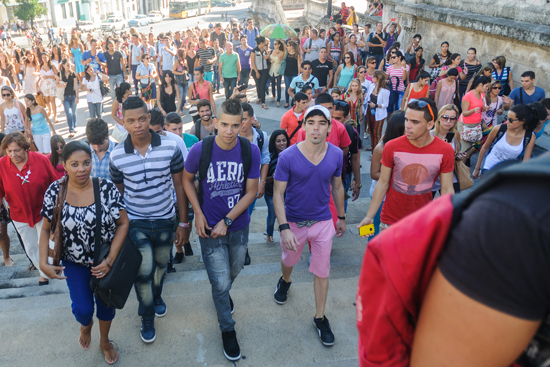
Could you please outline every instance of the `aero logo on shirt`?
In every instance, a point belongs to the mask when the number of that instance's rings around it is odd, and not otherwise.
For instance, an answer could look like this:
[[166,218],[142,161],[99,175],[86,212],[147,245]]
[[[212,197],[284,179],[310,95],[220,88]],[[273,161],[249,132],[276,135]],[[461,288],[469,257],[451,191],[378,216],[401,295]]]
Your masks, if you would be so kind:
[[210,164],[207,176],[207,184],[209,184],[209,190],[211,193],[211,198],[219,197],[223,197],[227,198],[227,204],[230,209],[240,200],[244,179],[243,164],[241,163],[222,161],[216,162],[216,169],[211,162]]

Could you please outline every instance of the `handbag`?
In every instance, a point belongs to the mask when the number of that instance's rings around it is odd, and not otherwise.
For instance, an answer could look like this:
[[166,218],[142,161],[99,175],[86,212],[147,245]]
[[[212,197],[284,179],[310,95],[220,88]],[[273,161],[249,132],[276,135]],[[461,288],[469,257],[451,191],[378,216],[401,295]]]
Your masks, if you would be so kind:
[[283,59],[280,63],[280,67],[277,72],[278,75],[285,75],[286,67],[286,59],[288,52],[288,50],[285,54],[285,57]]
[[44,97],[41,91],[38,91],[36,94],[35,101],[36,99],[37,104],[43,107],[44,108],[46,108],[46,105]]
[[106,97],[110,92],[110,87],[98,76],[97,76],[99,79],[100,89],[102,97]]
[[461,138],[463,140],[467,142],[474,143],[475,143],[481,140],[483,135],[482,133],[482,129],[480,125],[476,125],[472,127],[470,127],[464,124],[462,127]]
[[[187,74],[180,75],[174,74],[176,83],[179,85],[186,85],[188,82],[189,78]],[[184,66],[180,61],[180,64],[183,71]]]
[[59,188],[58,196],[53,211],[50,232],[50,237],[48,253],[48,264],[50,265],[59,266],[63,250],[63,237],[61,221],[62,213],[65,203],[68,181],[67,175],[58,180]]
[[[130,292],[136,280],[142,260],[142,256],[138,249],[130,238],[127,236],[122,246],[108,273],[104,277],[100,278],[92,277],[90,280],[90,287],[97,298],[107,307],[119,309],[123,308],[128,298]],[[102,216],[102,208],[99,187],[99,179],[94,176],[93,181],[96,215],[95,241],[94,256],[94,266],[99,265],[108,254],[110,250],[110,244],[102,243],[101,238]]]
[[456,160],[455,161],[455,172],[459,185],[461,191],[463,191],[472,187],[473,187],[474,183],[474,182],[470,174],[470,170],[462,161]]

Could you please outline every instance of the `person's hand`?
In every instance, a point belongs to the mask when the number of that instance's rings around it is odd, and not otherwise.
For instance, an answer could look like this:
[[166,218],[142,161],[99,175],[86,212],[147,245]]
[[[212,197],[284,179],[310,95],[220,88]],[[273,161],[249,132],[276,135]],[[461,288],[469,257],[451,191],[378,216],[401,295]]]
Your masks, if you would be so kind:
[[374,108],[377,106],[372,102],[369,102],[369,107]]
[[165,116],[167,115],[166,111],[162,110],[161,111],[162,115]]
[[455,160],[462,161],[462,163],[466,159],[468,154],[465,152],[461,152],[463,153],[456,153],[455,156]]
[[407,68],[406,67],[407,64],[405,59],[403,59],[402,61],[401,59],[401,64],[403,68]]
[[491,108],[489,106],[485,105],[484,105],[482,109],[483,112],[485,112],[489,110]]
[[224,80],[223,76],[220,75],[220,81],[223,85],[224,82]]
[[258,79],[260,79],[260,75],[259,71],[256,71],[257,80]]
[[264,181],[260,181],[259,186],[258,184],[258,189],[256,197],[258,199],[262,198],[265,192],[265,186],[266,182]]
[[[357,228],[359,228],[363,226],[373,224],[373,218],[366,216],[357,226]],[[372,236],[374,234],[368,234],[365,236],[360,236],[363,237],[363,238]]]
[[224,221],[223,219],[217,223],[212,231],[211,236],[212,238],[216,238],[225,236],[227,232],[227,226]]
[[[176,245],[181,245],[185,243],[186,239],[185,240],[186,233],[185,228],[178,225],[178,227],[175,233],[175,237],[174,242]],[[187,239],[188,241],[188,237],[187,235]]]
[[468,69],[465,63],[464,66],[463,71],[466,75],[468,73]]
[[476,113],[480,113],[481,109],[479,107],[475,107],[477,108],[474,108],[474,112]]
[[203,213],[196,213],[196,217],[195,224],[196,231],[198,236],[205,238],[210,237],[206,234],[206,230],[210,230],[211,229],[208,225],[207,221]]
[[288,250],[291,251],[296,252],[296,248],[299,244],[296,237],[293,232],[289,229],[287,229],[280,232],[280,236],[284,247]]
[[343,236],[346,230],[346,224],[345,220],[338,219],[337,223],[336,224],[336,237],[340,237]]
[[66,279],[66,277],[61,275],[62,274],[65,267],[61,266],[57,266],[46,264],[48,265],[41,265],[40,268],[45,275],[50,279]]
[[352,202],[358,199],[358,196],[359,198],[361,188],[357,187],[357,186],[354,180],[351,185],[351,189],[353,193],[352,198]]
[[501,108],[496,111],[497,115],[502,115],[503,113],[503,109]]
[[512,102],[511,98],[508,96],[503,96],[502,99],[503,97],[503,102],[506,104],[508,104]]
[[[103,261],[97,266],[91,268],[92,275],[99,279],[104,277],[110,270],[109,266],[107,264],[105,259],[103,259]],[[93,265],[93,260],[89,262]]]
[[472,178],[477,179],[481,178],[481,174],[479,169],[477,167],[472,174]]

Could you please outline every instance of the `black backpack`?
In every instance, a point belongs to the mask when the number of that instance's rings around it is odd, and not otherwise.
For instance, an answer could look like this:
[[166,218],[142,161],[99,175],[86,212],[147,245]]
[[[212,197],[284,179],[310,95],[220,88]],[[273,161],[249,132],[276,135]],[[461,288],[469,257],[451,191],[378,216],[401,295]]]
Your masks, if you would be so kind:
[[[207,177],[208,171],[211,161],[211,157],[215,136],[208,136],[203,139],[198,175],[199,183],[199,202],[202,207],[203,199],[203,191],[202,180]],[[246,182],[251,166],[251,143],[247,138],[239,137],[241,148],[241,156],[243,164],[243,168],[245,188],[246,193]]]
[[[498,132],[492,144],[487,153],[487,155],[491,152],[497,142],[503,137],[507,130],[507,124],[501,124]],[[522,152],[523,153],[518,156],[518,160],[522,157],[525,150],[532,138],[533,132],[532,130],[526,130],[525,135],[523,141],[523,148]]]
[[260,151],[260,153],[261,153],[264,143],[264,138],[263,131],[257,128],[253,127],[258,133],[259,134],[257,144]]

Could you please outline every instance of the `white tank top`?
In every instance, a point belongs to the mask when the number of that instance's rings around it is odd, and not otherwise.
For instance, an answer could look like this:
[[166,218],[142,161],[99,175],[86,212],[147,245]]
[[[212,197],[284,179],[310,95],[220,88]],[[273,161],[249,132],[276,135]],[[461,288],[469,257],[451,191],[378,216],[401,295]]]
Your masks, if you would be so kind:
[[514,160],[522,153],[523,149],[523,140],[519,145],[515,146],[510,145],[506,140],[507,131],[502,137],[493,147],[491,151],[488,155],[484,163],[483,169],[488,170],[492,168],[496,165],[504,161],[509,160]]
[[21,115],[18,108],[15,105],[15,101],[12,108],[4,108],[4,114],[6,119],[5,128],[5,133],[8,134],[12,132],[19,131],[23,132],[25,130],[23,122],[21,119]]

